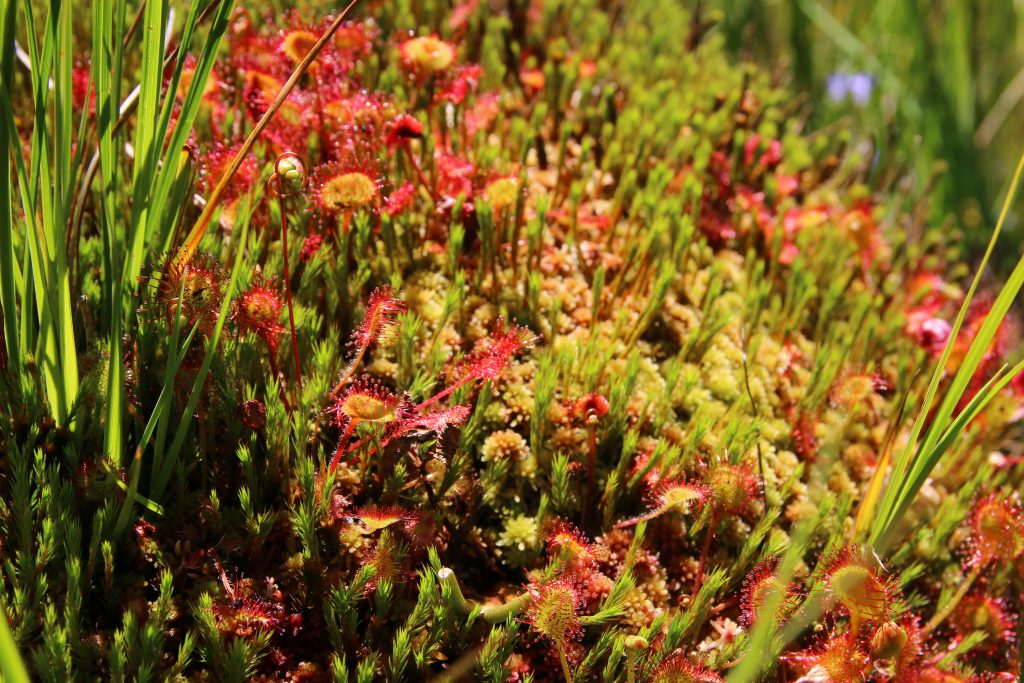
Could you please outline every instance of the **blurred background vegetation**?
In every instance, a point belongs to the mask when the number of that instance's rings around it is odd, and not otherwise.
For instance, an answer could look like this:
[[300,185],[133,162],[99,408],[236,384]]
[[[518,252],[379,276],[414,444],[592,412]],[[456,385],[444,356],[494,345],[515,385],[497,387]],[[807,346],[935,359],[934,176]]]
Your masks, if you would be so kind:
[[[915,193],[926,192],[932,224],[949,221],[951,229],[961,229],[970,252],[977,254],[986,245],[997,210],[1024,144],[1024,22],[1020,19],[1024,3],[1017,0],[716,0],[703,6],[733,54],[775,67],[780,79],[790,80],[794,90],[811,99],[806,108],[808,130],[826,130],[839,121],[852,119],[874,155],[873,170],[890,174],[895,167],[907,171]],[[1020,245],[1024,233],[1020,219],[1010,214],[1004,245]],[[1019,248],[997,250],[997,269],[1004,274],[1015,262]],[[870,95],[862,101],[860,91],[842,92],[853,74],[871,83]]]

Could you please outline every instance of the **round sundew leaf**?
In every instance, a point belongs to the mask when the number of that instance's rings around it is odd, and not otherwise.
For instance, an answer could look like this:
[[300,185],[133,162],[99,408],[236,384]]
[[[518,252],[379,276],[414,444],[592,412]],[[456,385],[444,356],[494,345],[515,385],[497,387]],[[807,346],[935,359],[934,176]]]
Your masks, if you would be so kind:
[[837,568],[829,578],[829,586],[837,598],[851,613],[867,619],[879,619],[884,617],[888,608],[889,597],[884,585],[877,579],[869,568],[861,565],[853,564]]
[[427,74],[438,73],[449,68],[455,60],[455,48],[450,44],[433,36],[421,36],[406,41],[399,47],[404,61],[410,66]]
[[306,30],[294,30],[287,33],[282,42],[282,52],[296,65],[300,63],[312,49],[318,40],[318,36],[310,31]]
[[995,559],[1014,559],[1024,551],[1024,531],[1015,511],[996,499],[992,499],[979,508],[975,517],[975,534],[985,553]]
[[365,422],[389,422],[395,418],[395,403],[369,393],[359,392],[353,392],[344,398],[339,407],[340,411],[349,418]]
[[374,180],[362,172],[348,172],[330,179],[326,182],[320,191],[321,201],[328,208],[334,210],[356,209],[368,206],[374,202],[378,195],[378,187]]
[[663,506],[666,511],[668,510],[679,508],[686,512],[692,506],[703,501],[703,493],[696,487],[684,484],[681,484],[668,487],[662,492]]

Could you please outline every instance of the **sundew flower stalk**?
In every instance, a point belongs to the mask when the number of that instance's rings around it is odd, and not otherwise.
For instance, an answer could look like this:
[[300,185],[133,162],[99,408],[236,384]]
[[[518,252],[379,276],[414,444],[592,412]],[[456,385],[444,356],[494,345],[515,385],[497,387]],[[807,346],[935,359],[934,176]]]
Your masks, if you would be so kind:
[[301,159],[293,153],[285,153],[278,157],[273,174],[268,183],[271,192],[278,197],[281,220],[281,237],[283,264],[283,274],[291,336],[291,344],[296,373],[296,380],[300,397],[302,392],[302,376],[291,289],[291,279],[289,267],[288,230],[287,197],[301,192],[306,179],[305,172]]
[[[1024,536],[1021,507],[1022,325],[1011,305],[1024,269],[997,292],[985,278],[969,284],[956,221],[933,217],[889,143],[859,127],[884,106],[816,128],[843,104],[808,100],[775,65],[737,64],[724,49],[740,26],[698,3],[374,0],[338,12],[320,3],[214,3],[169,20],[170,0],[149,0],[134,18],[101,1],[80,18],[66,2],[0,12],[0,151],[13,163],[0,165],[0,592],[5,611],[0,677],[38,680],[501,681],[1000,683],[1021,677],[1019,588]],[[890,102],[890,77],[872,67],[871,101]],[[861,98],[864,81],[834,83],[839,99]],[[923,109],[921,136],[943,128]],[[836,28],[820,7],[809,14],[814,25]]]

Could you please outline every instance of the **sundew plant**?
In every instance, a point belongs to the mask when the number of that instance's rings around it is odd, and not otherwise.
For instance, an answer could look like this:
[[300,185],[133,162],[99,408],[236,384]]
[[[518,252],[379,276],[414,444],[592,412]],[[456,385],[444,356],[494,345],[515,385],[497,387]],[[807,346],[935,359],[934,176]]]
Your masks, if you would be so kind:
[[[1024,280],[1020,245],[1000,239],[1022,170],[1008,187],[985,254],[969,258],[949,224],[935,222],[903,170],[883,163],[844,120],[814,131],[810,103],[781,74],[735,58],[717,14],[658,0],[364,0],[350,4],[155,0],[9,0],[0,10],[0,673],[2,681],[537,681],[1010,683],[1020,677],[1024,554],[1022,339],[1013,306]],[[1001,282],[985,272],[993,252],[1017,267]]]

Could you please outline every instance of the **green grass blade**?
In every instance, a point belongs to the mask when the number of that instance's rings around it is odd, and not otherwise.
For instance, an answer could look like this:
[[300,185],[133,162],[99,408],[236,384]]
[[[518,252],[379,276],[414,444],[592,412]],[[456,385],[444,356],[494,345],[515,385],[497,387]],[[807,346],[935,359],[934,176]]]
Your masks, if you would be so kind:
[[30,679],[23,661],[18,651],[16,643],[7,621],[6,608],[0,611],[0,675],[0,679],[8,683],[30,683]]
[[158,129],[163,63],[165,31],[169,6],[168,0],[151,1],[144,8],[142,41],[143,46],[139,80],[139,94],[134,143],[133,188],[132,214],[128,240],[128,267],[122,273],[122,281],[130,282],[141,266],[146,238],[146,228],[151,208],[150,194],[157,171],[163,140]]
[[[74,332],[65,245],[67,202],[64,195],[71,173],[71,133],[73,121],[71,102],[71,72],[73,55],[71,47],[72,5],[51,0],[41,42],[37,39],[32,4],[27,0],[21,4],[26,20],[26,39],[31,67],[31,87],[34,111],[31,144],[30,173],[19,172],[19,188],[28,226],[26,240],[32,264],[34,292],[39,335],[34,344],[47,397],[58,423],[66,423],[78,391],[78,360]],[[6,114],[8,133],[15,130],[12,126],[13,117]],[[5,109],[11,109],[11,103],[5,93]]]
[[[46,237],[34,207],[34,188],[38,185],[30,180],[31,176],[20,150],[13,146],[9,149],[14,160],[18,189],[25,223],[23,256],[25,284],[23,288],[21,337],[26,353],[32,348],[38,360],[46,397],[55,413],[59,410],[59,396],[63,386],[57,382],[56,375],[59,371],[51,323],[51,312],[56,309],[46,254]],[[16,130],[13,108],[6,89],[0,87],[0,115],[3,119],[3,125],[9,131]]]
[[[220,47],[229,27],[231,14],[235,4],[234,0],[218,0],[220,3],[201,52],[197,60],[192,80],[181,105],[177,121],[169,139],[167,159],[160,169],[150,196],[152,207],[150,215],[151,224],[147,228],[149,236],[158,235],[158,242],[165,250],[170,247],[169,241],[174,231],[172,222],[166,220],[165,208],[174,183],[188,157],[177,153],[184,145],[199,112],[206,83],[212,72]],[[192,28],[198,18],[198,13],[194,8],[186,24],[176,65],[165,100],[159,129],[165,136],[187,48],[191,43],[193,35]]]
[[978,416],[988,404],[994,398],[1019,374],[1024,370],[1024,360],[1023,360],[1007,372],[1004,368],[991,379],[985,385],[958,416],[946,431],[936,446],[936,450],[945,451],[951,446],[953,441],[960,436],[974,418]]
[[[1024,360],[1008,372],[1004,368],[984,385],[943,433],[942,437],[930,451],[921,454],[915,461],[916,467],[908,478],[909,484],[908,489],[916,493],[923,487],[927,479],[944,455],[961,436],[969,425],[984,409],[1009,383],[1014,377],[1024,369]],[[909,496],[900,500],[894,516],[897,520],[903,515],[913,502],[915,496]]]
[[[3,326],[7,357],[15,370],[22,366],[20,335],[17,314],[17,290],[15,278],[15,259],[13,237],[13,192],[11,170],[8,160],[11,139],[17,139],[16,132],[8,128],[6,121],[0,127],[0,305],[3,315]],[[14,45],[16,6],[15,2],[9,2],[0,16],[0,76],[0,85],[7,99],[11,98],[14,64]]]
[[53,188],[54,220],[50,237],[54,259],[54,270],[58,305],[54,332],[59,344],[60,369],[65,403],[61,408],[63,418],[68,419],[79,389],[78,352],[74,332],[75,328],[72,312],[70,277],[67,260],[66,237],[70,205],[74,190],[71,167],[73,159],[72,133],[74,125],[72,102],[72,72],[74,53],[72,46],[72,21],[74,6],[69,2],[61,2],[58,23],[54,78],[56,183]]
[[1024,154],[1022,154],[988,246],[956,318],[945,348],[933,372],[926,394],[906,445],[894,461],[890,482],[872,520],[870,542],[874,545],[893,530],[899,517],[919,491],[923,481],[922,472],[926,475],[938,461],[930,455],[949,425],[952,412],[964,393],[1012,302],[1024,283],[1024,256],[1020,261],[998,296],[946,392],[920,444],[919,439],[932,408],[944,371],[970,305],[1004,224],[1024,170]]
[[118,146],[115,142],[116,123],[119,115],[121,83],[119,78],[124,58],[123,36],[126,10],[124,0],[99,0],[93,6],[93,79],[96,84],[96,122],[99,158],[99,220],[103,243],[103,317],[108,328],[107,389],[104,408],[104,452],[120,465],[123,457],[124,369],[121,364],[122,322],[124,315],[122,288],[123,243],[120,230],[115,229],[120,170]]

